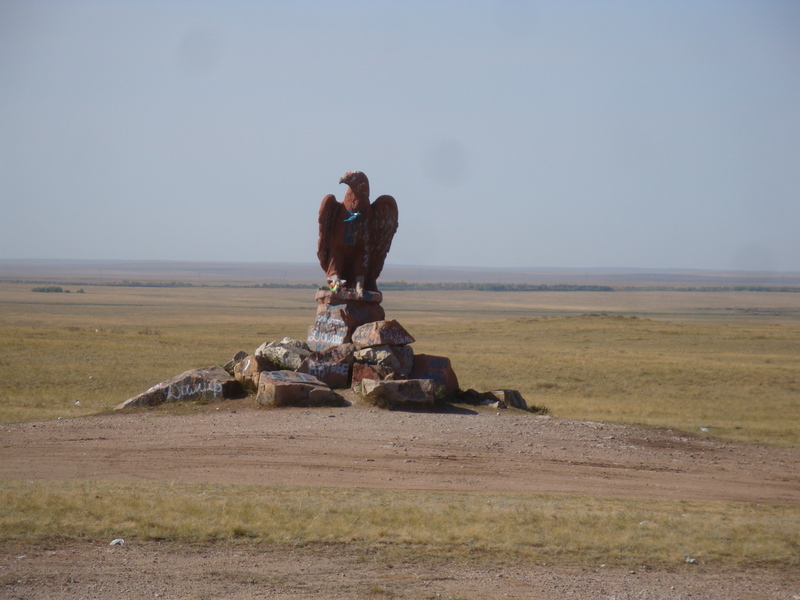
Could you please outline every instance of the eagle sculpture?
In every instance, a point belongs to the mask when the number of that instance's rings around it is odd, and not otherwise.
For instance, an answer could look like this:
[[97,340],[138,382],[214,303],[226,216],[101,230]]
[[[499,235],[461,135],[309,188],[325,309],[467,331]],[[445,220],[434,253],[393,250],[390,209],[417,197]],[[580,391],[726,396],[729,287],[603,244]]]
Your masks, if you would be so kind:
[[345,174],[339,181],[349,186],[342,203],[338,202],[333,194],[326,195],[322,201],[319,212],[319,228],[318,257],[322,268],[325,272],[331,290],[338,291],[340,287],[355,288],[358,293],[378,291],[376,282],[383,268],[385,259],[398,226],[398,211],[395,199],[388,195],[382,195],[370,204],[369,197],[369,182],[365,174],[359,171],[353,171]]

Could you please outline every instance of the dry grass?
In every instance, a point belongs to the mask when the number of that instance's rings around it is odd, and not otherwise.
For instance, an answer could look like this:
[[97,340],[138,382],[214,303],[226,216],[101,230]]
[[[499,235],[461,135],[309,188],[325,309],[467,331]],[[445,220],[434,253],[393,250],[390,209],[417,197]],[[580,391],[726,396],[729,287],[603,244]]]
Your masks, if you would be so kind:
[[29,482],[7,481],[0,483],[0,541],[34,545],[54,538],[102,540],[166,540],[187,543],[235,543],[300,545],[320,543],[342,543],[372,547],[407,558],[490,557],[494,560],[555,561],[563,563],[623,565],[628,564],[675,565],[689,556],[701,562],[720,565],[796,565],[800,559],[800,508],[791,506],[633,500],[547,495],[511,495],[296,488],[254,486],[89,482]]
[[[384,303],[388,317],[397,318],[417,339],[415,351],[450,356],[463,389],[518,388],[530,403],[548,407],[555,416],[665,426],[694,431],[701,427],[722,438],[787,445],[800,445],[800,294],[743,292],[720,293],[640,292],[391,292]],[[312,290],[212,288],[147,288],[85,287],[85,294],[36,294],[28,284],[0,284],[0,421],[19,421],[83,415],[104,411],[157,383],[190,368],[226,362],[238,349],[253,350],[263,342],[288,336],[304,338],[316,310]]]
[[308,327],[308,306],[303,306],[284,290],[233,290],[229,288],[86,288],[86,294],[35,294],[25,285],[0,284],[0,422],[42,420],[91,414],[111,409],[120,402],[145,390],[155,383],[192,368],[224,363],[242,348],[252,351],[265,340],[280,339],[286,335],[304,338]]
[[633,317],[594,315],[569,317],[527,318],[475,322],[468,326],[445,325],[428,328],[424,339],[430,353],[448,353],[457,369],[461,386],[482,389],[500,386],[518,389],[530,403],[547,406],[555,416],[673,427],[696,432],[701,427],[708,428],[711,435],[731,439],[788,445],[800,444],[800,328],[770,323],[663,322]]

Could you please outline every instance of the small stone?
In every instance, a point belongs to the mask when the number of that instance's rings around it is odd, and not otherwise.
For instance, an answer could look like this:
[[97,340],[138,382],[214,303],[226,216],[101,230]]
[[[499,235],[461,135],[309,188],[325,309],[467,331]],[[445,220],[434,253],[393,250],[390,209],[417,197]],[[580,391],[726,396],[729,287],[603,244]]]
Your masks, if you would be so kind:
[[507,389],[501,389],[499,390],[494,390],[489,392],[492,396],[505,405],[524,410],[528,408],[527,403],[525,400],[517,390]]
[[467,403],[492,406],[494,402],[499,402],[498,406],[505,408],[510,406],[524,410],[528,410],[528,406],[526,401],[517,390],[503,389],[486,392],[478,392],[473,389],[468,389],[460,394],[460,400]]
[[238,363],[244,359],[250,354],[244,351],[239,351],[233,356],[231,360],[226,363],[223,367],[229,374],[234,375],[234,369],[237,363]]
[[497,409],[503,409],[507,408],[505,404],[501,401],[497,400],[493,401],[489,399],[485,399],[480,402],[480,405],[485,406],[491,407]]

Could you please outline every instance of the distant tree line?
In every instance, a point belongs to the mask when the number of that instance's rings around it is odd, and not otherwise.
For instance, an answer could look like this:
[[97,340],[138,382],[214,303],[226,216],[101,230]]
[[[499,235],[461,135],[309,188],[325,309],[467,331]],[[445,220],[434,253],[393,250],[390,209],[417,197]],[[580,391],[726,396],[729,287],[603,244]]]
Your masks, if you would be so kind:
[[268,282],[266,283],[245,285],[225,284],[222,287],[243,288],[254,288],[277,289],[313,289],[318,287],[318,284],[314,283],[299,283],[277,282]]
[[171,282],[149,281],[142,282],[140,281],[134,281],[124,280],[121,282],[114,282],[103,284],[102,285],[125,287],[147,287],[166,288],[189,287],[193,287],[192,283],[172,281]]
[[757,292],[772,292],[795,293],[800,292],[800,287],[792,286],[776,286],[754,285],[740,285],[736,286],[684,286],[680,287],[666,286],[632,286],[621,288],[617,288],[621,291],[665,291],[688,292],[744,292],[748,291]]
[[[59,286],[41,286],[32,288],[32,292],[43,293],[70,293],[70,290],[64,289]],[[77,291],[77,293],[84,293],[84,291],[82,288]]]
[[603,292],[611,292],[615,290],[612,286],[580,284],[555,284],[551,285],[541,284],[507,283],[483,283],[461,282],[419,282],[391,281],[389,282],[381,282],[380,287],[383,290],[410,291],[429,291],[433,290],[454,291],[472,290],[479,291],[519,292],[554,291],[580,291]]

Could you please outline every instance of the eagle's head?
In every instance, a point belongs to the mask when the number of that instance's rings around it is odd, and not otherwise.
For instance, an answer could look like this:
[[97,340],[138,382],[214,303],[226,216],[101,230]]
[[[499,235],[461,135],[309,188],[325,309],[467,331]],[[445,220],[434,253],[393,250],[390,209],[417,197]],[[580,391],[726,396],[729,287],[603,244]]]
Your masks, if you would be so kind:
[[339,183],[344,183],[348,185],[355,195],[361,198],[368,199],[369,197],[369,184],[367,176],[363,172],[357,171],[351,171],[341,177]]

